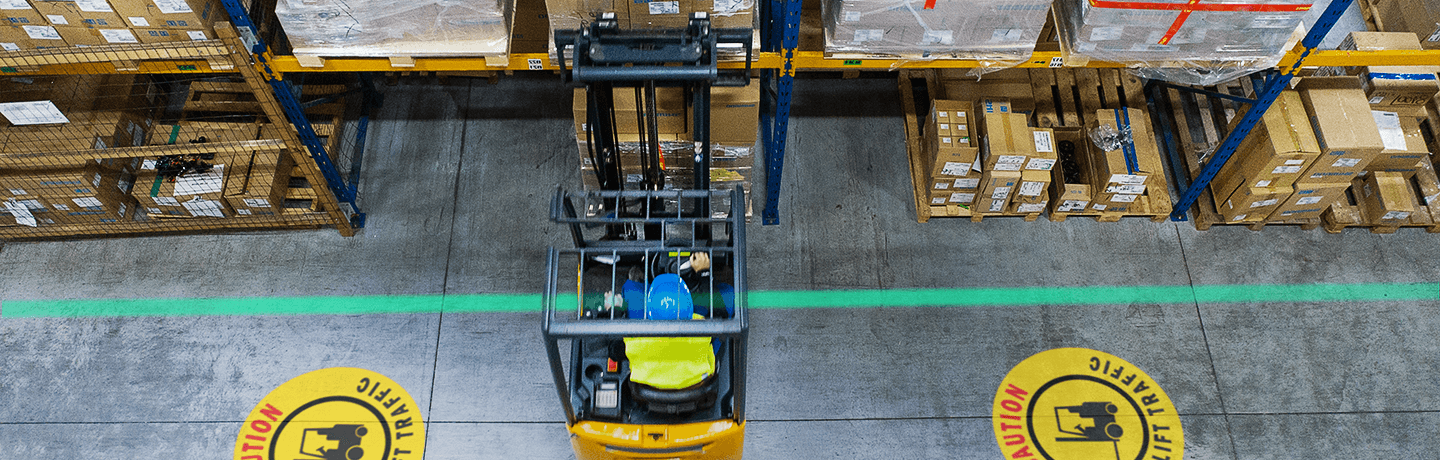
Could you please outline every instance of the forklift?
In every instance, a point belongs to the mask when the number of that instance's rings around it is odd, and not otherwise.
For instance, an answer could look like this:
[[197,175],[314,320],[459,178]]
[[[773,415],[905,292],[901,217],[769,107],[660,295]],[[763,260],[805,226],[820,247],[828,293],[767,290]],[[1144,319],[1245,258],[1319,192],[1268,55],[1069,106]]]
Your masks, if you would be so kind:
[[[549,248],[543,302],[542,334],[554,381],[577,459],[740,459],[743,450],[747,326],[745,244],[746,211],[744,189],[710,190],[709,87],[749,85],[750,29],[711,29],[706,14],[693,13],[686,28],[678,30],[620,30],[610,12],[582,29],[555,33],[564,82],[587,89],[585,138],[598,189],[574,192],[558,187],[549,207],[552,221],[569,227],[574,248]],[[656,87],[682,87],[692,113],[693,173],[686,184],[667,183],[656,119]],[[616,128],[614,97],[633,87],[640,139],[622,147]],[[718,69],[715,52],[722,43],[746,49],[745,69]],[[568,353],[561,355],[562,342],[568,343]],[[626,170],[626,159],[639,163]]]

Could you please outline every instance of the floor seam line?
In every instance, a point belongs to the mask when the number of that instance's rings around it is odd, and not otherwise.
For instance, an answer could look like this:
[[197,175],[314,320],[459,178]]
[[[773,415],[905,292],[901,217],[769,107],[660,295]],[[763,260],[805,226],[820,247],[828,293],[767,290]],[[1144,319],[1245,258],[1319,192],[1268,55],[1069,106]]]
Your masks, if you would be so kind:
[[1191,290],[1202,339],[1210,366],[1216,391],[1216,395],[1226,427],[1226,434],[1232,449],[1233,458],[1239,460],[1239,452],[1233,433],[1233,426],[1229,417],[1229,412],[1226,406],[1220,384],[1218,371],[1208,337],[1192,271],[1188,261],[1188,255],[1185,250],[1182,236],[1179,229],[1181,225],[1177,222],[1171,222],[1175,233],[1182,258],[1182,263],[1187,276],[1187,280]]
[[440,297],[439,313],[437,319],[435,349],[432,360],[432,373],[426,415],[426,439],[433,419],[433,413],[436,383],[438,379],[438,368],[439,354],[443,330],[444,307],[448,293],[448,277],[450,273],[450,266],[454,251],[455,229],[458,214],[459,194],[465,154],[463,146],[468,145],[465,138],[468,132],[468,102],[472,95],[474,83],[466,79],[467,84],[465,101],[466,105],[458,111],[461,118],[460,129],[460,137],[458,145],[462,146],[458,154],[456,165],[454,180],[452,185],[451,220],[448,233],[445,260]]

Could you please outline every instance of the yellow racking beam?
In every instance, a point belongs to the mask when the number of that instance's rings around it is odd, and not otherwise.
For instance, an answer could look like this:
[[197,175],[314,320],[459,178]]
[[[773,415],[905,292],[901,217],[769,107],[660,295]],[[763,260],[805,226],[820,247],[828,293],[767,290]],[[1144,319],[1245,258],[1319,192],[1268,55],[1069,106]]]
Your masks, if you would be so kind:
[[[271,69],[281,74],[296,72],[423,72],[438,71],[453,72],[476,71],[527,70],[558,70],[557,66],[551,64],[549,55],[545,53],[517,53],[509,55],[507,66],[488,66],[485,57],[455,58],[413,58],[413,66],[395,67],[387,57],[367,58],[342,57],[334,58],[324,58],[324,67],[303,67],[295,56],[274,56],[270,63]],[[757,57],[752,63],[752,68],[783,68],[783,60],[778,53],[758,53]],[[744,68],[744,63],[739,61],[719,63],[719,68]]]
[[[324,67],[302,67],[294,56],[274,56],[270,68],[279,73],[304,72],[374,72],[524,70],[557,70],[546,53],[518,53],[510,56],[506,66],[486,66],[486,58],[414,58],[414,67],[394,67],[388,58],[342,58],[324,59]],[[796,51],[793,62],[796,70],[885,70],[939,68],[972,68],[981,66],[981,61],[935,59],[931,60],[827,58],[823,51]],[[1392,51],[1317,51],[1306,57],[1305,66],[1424,65],[1440,65],[1440,50],[1396,50]],[[1035,68],[1058,67],[1063,61],[1059,51],[1037,51],[1018,68]],[[780,53],[763,52],[757,55],[751,66],[758,69],[779,69],[784,67],[784,60]],[[1123,63],[1092,61],[1082,67],[1097,68],[1111,68],[1126,67]],[[1300,54],[1291,51],[1282,59],[1279,68],[1287,68]],[[720,68],[739,68],[744,65],[739,62],[721,62]]]

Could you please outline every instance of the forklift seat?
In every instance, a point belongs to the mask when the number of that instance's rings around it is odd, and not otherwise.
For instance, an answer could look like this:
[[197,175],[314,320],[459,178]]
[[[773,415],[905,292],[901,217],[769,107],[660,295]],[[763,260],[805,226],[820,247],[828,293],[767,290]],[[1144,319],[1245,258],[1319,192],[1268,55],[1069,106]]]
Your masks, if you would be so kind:
[[713,407],[717,399],[718,386],[716,377],[712,374],[699,383],[686,388],[671,390],[661,389],[631,381],[631,391],[636,400],[642,404],[651,412],[673,415],[684,414]]

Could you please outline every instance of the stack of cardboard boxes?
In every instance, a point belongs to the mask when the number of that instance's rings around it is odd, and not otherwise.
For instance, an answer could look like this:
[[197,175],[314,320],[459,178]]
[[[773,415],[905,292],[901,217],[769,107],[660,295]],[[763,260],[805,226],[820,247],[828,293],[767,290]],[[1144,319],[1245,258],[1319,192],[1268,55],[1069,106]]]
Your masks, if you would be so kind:
[[[1388,226],[1406,220],[1422,203],[1417,194],[1433,187],[1431,157],[1420,130],[1420,116],[1424,116],[1424,108],[1407,104],[1420,101],[1429,102],[1429,98],[1387,96],[1357,76],[1304,77],[1293,90],[1284,92],[1211,185],[1219,213],[1227,222],[1252,223],[1321,218],[1335,205],[1361,204],[1367,224]],[[1374,75],[1374,69],[1360,69],[1358,75]]]
[[[285,196],[295,163],[289,151],[271,151],[218,152],[214,159],[205,161],[213,167],[208,173],[187,175],[172,179],[158,175],[154,159],[146,159],[139,164],[134,195],[144,213],[154,216],[179,217],[216,217],[275,216],[283,213]],[[200,136],[226,142],[278,138],[277,126],[251,123],[183,122],[175,125],[156,125],[149,145],[164,145],[187,142]]]
[[1162,172],[1146,170],[1141,166],[1135,140],[1153,139],[1153,134],[1150,130],[1148,116],[1144,111],[1122,109],[1100,109],[1089,120],[1086,129],[1091,145],[1099,152],[1091,157],[1093,177],[1091,183],[1093,194],[1090,210],[1104,212],[1132,212],[1140,203],[1141,199],[1146,193],[1150,177]]
[[1001,99],[986,99],[978,102],[946,100],[933,100],[924,128],[926,150],[929,154],[929,205],[940,207],[952,206],[969,209],[974,213],[995,214],[1030,214],[1042,212],[1049,201],[1050,171],[1056,162],[1055,143],[1052,130],[1030,128],[1027,115],[1012,112],[1008,101]]
[[0,217],[0,225],[16,225],[33,226],[120,222],[130,220],[136,207],[134,199],[129,195],[136,177],[123,169],[103,166],[98,162],[92,161],[81,167],[33,171],[13,171],[0,173],[0,203],[4,203],[4,215]]
[[[757,141],[759,118],[759,83],[754,82],[744,87],[711,87],[710,128],[711,156],[710,180],[712,189],[726,189],[739,185],[745,187],[748,201],[754,164],[754,148]],[[660,141],[660,166],[664,171],[666,188],[687,189],[692,187],[694,174],[694,152],[697,146],[692,132],[694,116],[684,93],[678,88],[657,88],[656,106],[657,136]],[[616,88],[613,94],[614,115],[623,180],[627,187],[643,180],[639,153],[642,141],[634,90],[630,88]],[[587,95],[584,89],[575,89],[572,107],[577,143],[582,165],[581,176],[586,189],[599,189],[600,185],[595,175],[596,165],[591,163],[587,138]]]
[[0,49],[8,51],[79,46],[96,46],[122,44],[153,44],[181,41],[215,39],[214,23],[227,20],[223,5],[219,0],[78,0],[72,1],[8,0],[0,9],[6,20],[0,28]]

